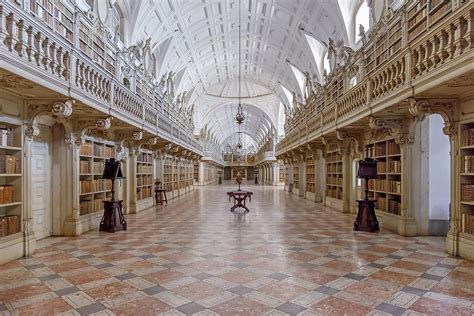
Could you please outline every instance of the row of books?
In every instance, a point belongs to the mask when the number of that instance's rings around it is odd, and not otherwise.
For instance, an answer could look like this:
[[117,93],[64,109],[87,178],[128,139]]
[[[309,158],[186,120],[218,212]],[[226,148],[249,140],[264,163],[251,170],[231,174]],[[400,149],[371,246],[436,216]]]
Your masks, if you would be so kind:
[[474,173],[474,155],[467,155],[462,157],[461,168],[461,172],[466,173]]
[[112,184],[110,180],[104,179],[97,179],[93,180],[81,180],[80,183],[80,193],[89,193],[97,191],[104,191],[111,190],[111,186]]
[[394,180],[378,179],[374,179],[369,181],[369,190],[381,191],[386,192],[396,193],[400,194],[401,192],[401,181]]
[[466,233],[474,235],[474,215],[463,213],[461,215],[461,228],[463,233]]
[[139,164],[137,166],[137,173],[149,173],[149,174],[153,173],[153,166],[149,165],[145,165]]
[[13,202],[13,193],[15,189],[12,185],[0,185],[0,204],[8,204]]
[[342,177],[332,176],[327,176],[327,180],[326,181],[328,185],[342,185]]
[[80,173],[87,174],[91,173],[98,174],[102,175],[104,168],[104,163],[100,161],[93,161],[81,160],[79,165],[80,169]]
[[137,186],[147,185],[151,185],[153,184],[153,180],[151,175],[146,175],[142,176],[137,176]]
[[342,164],[327,164],[326,169],[328,174],[329,173],[341,173],[342,171]]
[[80,201],[80,215],[84,215],[89,214],[103,210],[103,199],[101,198],[96,198],[94,199],[84,199]]
[[461,146],[473,146],[474,144],[474,128],[469,128],[471,129],[466,129],[461,132]]
[[115,158],[115,147],[101,144],[91,143],[86,143],[81,145],[80,150],[80,155],[87,156],[92,156],[104,158]]
[[152,188],[150,187],[145,187],[137,189],[137,200],[140,200],[148,198],[152,196]]
[[3,150],[0,153],[0,174],[10,174],[21,173],[21,160],[15,156],[11,155],[6,155]]
[[342,199],[342,188],[327,188],[326,193],[327,196],[330,197],[337,199]]
[[379,161],[377,164],[377,173],[381,174],[384,173],[401,173],[401,161],[394,160],[390,160],[388,161]]
[[311,183],[307,183],[306,186],[306,191],[309,192],[314,193],[315,191],[315,184]]
[[0,146],[14,146],[14,130],[11,128],[4,127],[0,127]]
[[367,146],[365,152],[367,157],[377,157],[389,155],[399,155],[400,153],[400,146],[393,141],[390,141],[386,143],[376,144],[372,146]]
[[152,155],[147,153],[140,153],[137,158],[138,163],[139,162],[152,163],[153,159]]
[[326,158],[326,162],[335,162],[340,161],[342,160],[342,156],[338,153],[329,153],[331,154],[327,154]]
[[9,216],[4,216],[0,217],[0,237],[3,237],[21,232],[21,220],[20,216],[16,215],[7,215]]
[[461,200],[466,202],[470,202],[474,201],[474,184],[461,184]]

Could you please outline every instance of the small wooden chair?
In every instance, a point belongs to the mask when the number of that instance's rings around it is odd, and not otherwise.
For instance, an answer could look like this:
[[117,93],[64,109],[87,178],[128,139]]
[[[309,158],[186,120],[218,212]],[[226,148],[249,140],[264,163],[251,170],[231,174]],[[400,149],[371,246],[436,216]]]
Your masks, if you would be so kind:
[[164,189],[160,189],[156,188],[155,191],[155,198],[156,204],[160,203],[162,206],[164,201],[167,205],[167,201],[166,190]]
[[163,189],[161,180],[159,179],[155,179],[155,184],[154,182],[155,188],[155,200],[156,204],[160,203],[162,206],[164,201],[167,205],[167,200],[166,191],[167,190]]

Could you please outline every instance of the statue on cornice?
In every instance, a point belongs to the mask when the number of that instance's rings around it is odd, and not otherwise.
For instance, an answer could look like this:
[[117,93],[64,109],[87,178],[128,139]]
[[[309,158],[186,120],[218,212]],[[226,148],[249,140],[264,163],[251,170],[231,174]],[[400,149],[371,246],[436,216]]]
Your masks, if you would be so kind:
[[166,89],[167,93],[171,99],[174,99],[174,83],[172,77],[173,79],[173,73],[171,70],[168,75],[168,77],[166,83]]
[[359,34],[358,34],[361,40],[364,45],[366,44],[366,34],[364,26],[361,24],[359,24]]
[[350,65],[352,61],[352,57],[354,53],[354,50],[351,48],[347,46],[342,46],[341,50],[340,51],[340,61],[339,66],[343,66]]
[[164,74],[161,79],[158,85],[158,90],[163,93],[165,88],[166,82],[166,74]]
[[304,73],[305,77],[305,81],[304,98],[305,100],[309,98],[313,93],[313,84],[311,76],[308,71],[305,71]]
[[332,39],[333,38],[329,38],[328,41],[328,52],[327,57],[329,61],[330,67],[330,71],[334,71],[336,67],[337,63],[338,56],[337,51],[337,47],[335,43]]

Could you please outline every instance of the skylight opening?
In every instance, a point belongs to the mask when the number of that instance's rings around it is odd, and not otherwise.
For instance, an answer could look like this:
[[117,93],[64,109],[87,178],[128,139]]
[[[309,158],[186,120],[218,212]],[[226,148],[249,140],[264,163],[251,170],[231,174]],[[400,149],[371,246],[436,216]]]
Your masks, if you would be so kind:
[[293,105],[293,95],[287,88],[282,85],[280,85],[286,97],[287,97],[288,103],[290,107],[291,109]]
[[294,74],[301,92],[301,95],[303,95],[304,91],[305,80],[305,76],[304,73],[297,68],[290,64],[290,66]]
[[358,41],[362,39],[360,32],[360,26],[361,24],[364,29],[366,33],[369,30],[370,26],[370,8],[366,2],[367,1],[364,1],[358,10],[355,20],[355,24],[356,40]]

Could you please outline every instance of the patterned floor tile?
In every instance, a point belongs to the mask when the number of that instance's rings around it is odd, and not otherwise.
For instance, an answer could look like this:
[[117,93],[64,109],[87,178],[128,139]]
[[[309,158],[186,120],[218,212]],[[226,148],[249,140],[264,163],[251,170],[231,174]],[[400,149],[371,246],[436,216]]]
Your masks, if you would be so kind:
[[444,240],[440,237],[402,237],[384,230],[377,234],[352,231],[353,215],[342,214],[305,199],[299,199],[273,187],[251,186],[254,193],[250,214],[228,213],[229,205],[225,195],[233,186],[225,185],[200,188],[186,197],[170,201],[168,206],[158,206],[149,212],[127,216],[128,230],[110,234],[93,231],[78,237],[49,238],[38,242],[38,249],[33,255],[0,266],[0,316],[20,315],[50,315],[77,316],[82,314],[106,316],[121,315],[165,315],[169,316],[196,315],[369,315],[373,316],[470,315],[474,314],[474,263],[449,256],[444,252]]

